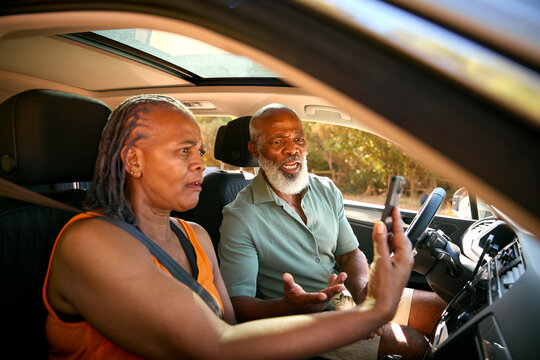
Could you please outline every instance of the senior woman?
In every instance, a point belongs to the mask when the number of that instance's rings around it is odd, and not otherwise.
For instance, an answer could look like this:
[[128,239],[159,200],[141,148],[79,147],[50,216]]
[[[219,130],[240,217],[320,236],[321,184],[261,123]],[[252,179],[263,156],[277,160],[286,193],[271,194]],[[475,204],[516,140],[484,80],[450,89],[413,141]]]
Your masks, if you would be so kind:
[[[178,101],[163,95],[142,95],[127,99],[113,111],[102,134],[93,182],[86,203],[88,212],[75,216],[61,231],[55,244],[44,286],[44,302],[49,312],[45,331],[51,346],[51,358],[127,359],[132,358],[298,358],[312,356],[369,336],[392,318],[412,266],[411,248],[408,239],[404,236],[398,210],[394,211],[394,236],[388,236],[382,222],[374,226],[375,260],[371,269],[367,301],[359,307],[344,311],[266,319],[236,325],[234,312],[220,273],[211,240],[202,226],[170,217],[171,210],[185,211],[194,207],[198,201],[205,165],[202,158],[205,148],[198,124],[192,114]],[[105,218],[133,226],[150,239],[203,288],[217,304],[217,312],[196,292],[179,280],[133,235]]]

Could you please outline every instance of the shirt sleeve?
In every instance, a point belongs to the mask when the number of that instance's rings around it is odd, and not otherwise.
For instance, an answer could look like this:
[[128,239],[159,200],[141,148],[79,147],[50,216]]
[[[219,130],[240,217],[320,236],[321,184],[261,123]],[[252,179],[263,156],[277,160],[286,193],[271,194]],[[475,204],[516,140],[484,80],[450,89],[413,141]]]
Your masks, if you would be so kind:
[[345,254],[354,250],[359,247],[359,243],[345,215],[344,208],[343,198],[341,193],[339,189],[334,185],[334,189],[335,203],[336,209],[338,216],[338,230],[337,245],[335,255],[337,256]]
[[223,212],[223,220],[220,229],[221,237],[218,249],[218,253],[220,258],[220,271],[228,291],[230,297],[243,296],[256,297],[257,285],[258,263],[258,256],[249,230],[242,220],[231,212],[229,209],[225,208]]

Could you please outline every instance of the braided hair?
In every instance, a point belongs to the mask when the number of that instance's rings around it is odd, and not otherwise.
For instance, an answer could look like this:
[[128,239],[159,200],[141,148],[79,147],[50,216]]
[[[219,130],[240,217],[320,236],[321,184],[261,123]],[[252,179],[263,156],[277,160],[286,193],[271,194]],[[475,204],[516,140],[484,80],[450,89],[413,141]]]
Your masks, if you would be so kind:
[[150,94],[131,97],[122,102],[111,114],[103,130],[99,145],[94,174],[91,187],[84,203],[85,210],[93,210],[102,207],[104,215],[116,217],[133,225],[137,225],[137,219],[125,196],[126,171],[122,155],[126,155],[137,140],[146,137],[140,130],[136,135],[132,136],[134,130],[139,127],[147,127],[145,123],[148,119],[144,115],[154,111],[157,107],[190,114],[183,104],[169,96]]

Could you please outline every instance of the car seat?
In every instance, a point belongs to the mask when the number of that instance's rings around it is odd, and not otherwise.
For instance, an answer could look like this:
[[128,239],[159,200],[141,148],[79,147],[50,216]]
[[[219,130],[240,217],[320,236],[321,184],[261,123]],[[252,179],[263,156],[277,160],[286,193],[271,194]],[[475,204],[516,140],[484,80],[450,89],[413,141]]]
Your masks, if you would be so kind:
[[[99,141],[102,130],[111,111],[104,103],[84,96],[49,90],[29,90],[13,96],[0,105],[0,177],[32,189],[66,188],[64,184],[92,180]],[[73,214],[69,212],[25,202],[6,197],[0,197],[0,286],[2,317],[2,332],[0,346],[2,357],[8,359],[32,359],[47,358],[49,349],[44,330],[46,311],[42,301],[41,292],[52,246],[60,229]],[[80,208],[86,193],[85,189],[75,189],[49,191],[43,194],[61,202]]]
[[[241,190],[250,183],[253,175],[242,171],[226,171],[222,169],[208,174],[204,178],[198,204],[192,211],[192,220],[204,227],[211,237],[216,253],[220,237],[219,228],[222,221],[222,211],[223,207],[233,201]],[[250,116],[245,116],[233,120],[218,129],[215,142],[214,157],[224,163],[238,167],[258,167],[258,160],[252,156],[248,149],[248,143],[250,139],[249,126]]]

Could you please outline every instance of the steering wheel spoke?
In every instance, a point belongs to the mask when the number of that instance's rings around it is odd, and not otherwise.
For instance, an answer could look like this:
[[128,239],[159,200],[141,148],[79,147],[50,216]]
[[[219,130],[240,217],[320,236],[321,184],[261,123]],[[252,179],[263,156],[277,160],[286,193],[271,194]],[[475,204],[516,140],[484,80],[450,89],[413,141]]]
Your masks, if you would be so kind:
[[405,232],[414,247],[422,236],[432,221],[435,215],[442,204],[446,195],[446,191],[442,188],[438,187],[433,190],[420,209]]

